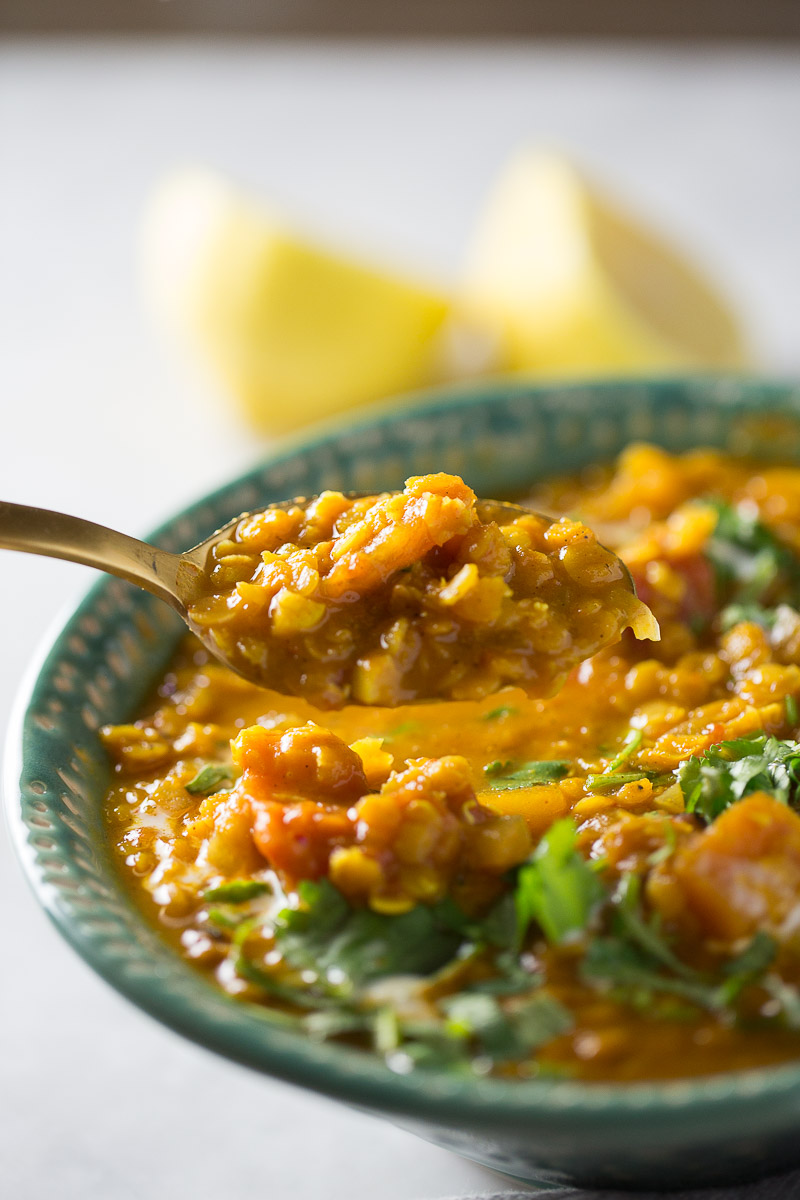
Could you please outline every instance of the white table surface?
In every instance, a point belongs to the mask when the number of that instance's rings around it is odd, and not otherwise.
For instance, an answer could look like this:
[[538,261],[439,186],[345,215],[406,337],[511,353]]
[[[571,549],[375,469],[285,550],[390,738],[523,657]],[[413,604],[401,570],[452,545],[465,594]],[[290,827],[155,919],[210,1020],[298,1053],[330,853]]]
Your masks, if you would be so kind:
[[[0,46],[0,386],[3,498],[72,512],[142,533],[170,511],[256,460],[264,450],[164,348],[140,309],[135,280],[135,234],[143,197],[160,173],[181,161],[210,163],[276,198],[308,223],[370,249],[452,274],[481,195],[510,150],[527,141],[563,146],[694,247],[736,295],[768,368],[790,373],[800,367],[800,55],[795,51],[707,51],[501,46],[391,48],[369,45],[7,42]],[[3,833],[0,837],[0,904],[4,945],[0,975],[0,1193],[19,1200],[184,1200],[368,1200],[429,1200],[460,1192],[490,1190],[498,1177],[369,1117],[239,1069],[185,1042],[134,1010],[93,975],[51,929],[26,888]],[[5,726],[13,696],[33,651],[59,610],[87,588],[90,573],[69,564],[7,556],[0,558],[2,650],[0,721]]]

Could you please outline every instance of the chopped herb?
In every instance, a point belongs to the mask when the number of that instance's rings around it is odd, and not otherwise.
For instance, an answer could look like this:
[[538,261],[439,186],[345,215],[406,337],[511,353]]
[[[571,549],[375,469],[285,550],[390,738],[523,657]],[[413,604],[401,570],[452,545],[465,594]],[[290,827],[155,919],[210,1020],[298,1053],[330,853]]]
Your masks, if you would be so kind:
[[530,1051],[571,1030],[574,1026],[574,1019],[569,1010],[554,998],[542,992],[533,995],[529,1001],[513,1015],[517,1034],[526,1050]]
[[385,740],[391,740],[395,738],[403,736],[407,734],[417,732],[420,728],[420,723],[416,721],[411,720],[403,722],[383,735]]
[[792,695],[786,695],[784,699],[784,709],[787,722],[792,726],[797,726],[800,721],[800,714],[796,697]]
[[324,1040],[346,1033],[363,1031],[369,1029],[373,1023],[370,1014],[342,1007],[333,1008],[312,1012],[303,1017],[302,1023],[304,1031],[316,1040]]
[[776,603],[780,599],[791,601],[800,587],[800,563],[788,547],[783,544],[759,518],[753,506],[733,506],[725,502],[714,501],[718,516],[716,528],[707,545],[706,554],[716,572],[719,594],[733,604],[762,606]]
[[586,779],[585,784],[586,789],[590,791],[598,791],[614,787],[620,787],[627,784],[647,779],[661,778],[645,771],[638,771],[629,773],[589,775]]
[[641,745],[643,738],[643,732],[638,729],[630,729],[624,740],[621,748],[602,773],[589,775],[586,780],[586,786],[589,791],[596,791],[619,786],[645,779],[659,780],[662,778],[650,772],[642,770],[628,773],[620,773],[619,769],[635,752]]
[[483,770],[485,775],[490,778],[502,775],[511,770],[513,763],[509,760],[494,760],[484,766]]
[[329,1008],[337,1010],[342,1003],[340,999],[324,995],[312,987],[291,985],[251,960],[242,947],[235,960],[235,968],[238,975],[267,993],[271,998],[298,1008],[314,1010],[321,1010]]
[[483,769],[492,789],[512,789],[555,781],[564,777],[569,771],[571,764],[568,760],[547,760],[526,762],[515,764],[509,761],[497,760],[488,764]]
[[208,763],[185,785],[186,791],[193,795],[209,795],[221,789],[223,784],[233,782],[233,769],[231,765],[219,763]]
[[480,1036],[487,1034],[491,1037],[496,1027],[503,1024],[505,1020],[502,1010],[497,1000],[490,995],[466,993],[449,997],[442,1002],[442,1006],[447,1014],[447,1029],[450,1036],[461,1037]]
[[216,908],[212,908],[208,910],[207,916],[209,921],[218,928],[227,932],[234,932],[245,918],[240,914],[232,914],[228,911]]
[[482,719],[487,721],[492,720],[496,720],[511,716],[518,715],[519,709],[512,706],[500,706],[483,715]]
[[494,997],[484,994],[461,994],[442,1002],[448,1017],[447,1028],[451,1036],[476,1039],[483,1051],[498,1060],[520,1058],[574,1027],[574,1019],[569,1011],[555,999],[540,991],[518,1008],[505,1010]]
[[507,893],[487,913],[473,933],[482,942],[500,949],[507,949],[514,946],[516,941],[517,919],[517,909],[513,893]]
[[277,917],[275,933],[277,943],[285,960],[296,969],[313,971],[320,978],[333,978],[343,992],[351,992],[363,984],[383,976],[401,974],[428,974],[452,958],[462,938],[447,922],[448,910],[420,905],[405,913],[389,917],[366,909],[353,909],[331,883],[324,879],[316,882],[304,881],[299,888],[301,908],[283,910]]
[[714,1012],[732,1008],[745,987],[757,982],[764,984],[763,976],[775,959],[778,944],[768,935],[759,931],[741,954],[729,960],[715,977],[700,972],[679,959],[664,938],[655,921],[644,917],[639,906],[640,880],[632,874],[624,877],[614,898],[614,932],[612,936],[595,938],[589,945],[581,965],[581,974],[585,981],[599,983],[615,991],[622,1000],[649,1013],[653,1011],[654,998],[665,995]]
[[772,629],[777,619],[777,613],[775,609],[768,609],[758,604],[752,603],[733,603],[723,608],[718,618],[721,631],[725,632],[741,622],[751,622],[759,625],[768,630]]
[[640,878],[631,872],[623,876],[614,898],[616,923],[619,930],[629,942],[633,944],[655,962],[667,967],[683,978],[692,979],[699,979],[698,973],[681,962],[668,945],[654,920],[646,920],[642,914],[640,906]]
[[774,975],[769,975],[763,981],[764,988],[772,998],[779,1006],[779,1014],[785,1025],[791,1030],[800,1031],[800,993],[797,988]]
[[208,890],[203,895],[203,901],[213,901],[234,904],[241,904],[261,895],[271,893],[271,886],[267,883],[262,881],[238,879],[230,881]]
[[399,1022],[399,1031],[402,1041],[396,1050],[387,1054],[387,1065],[392,1069],[404,1074],[415,1068],[457,1070],[469,1070],[469,1045],[467,1037],[456,1037],[449,1032],[447,1024],[439,1019],[429,1021]]
[[654,867],[659,865],[669,859],[675,851],[677,844],[677,837],[675,827],[671,821],[667,820],[664,825],[665,840],[664,844],[650,854],[647,860],[649,866]]
[[680,765],[677,774],[688,812],[697,812],[711,822],[731,804],[754,791],[766,791],[785,804],[797,801],[800,790],[800,742],[776,739],[764,732],[717,744],[699,756],[693,756]]
[[517,955],[510,952],[505,952],[497,955],[494,961],[494,968],[499,973],[492,977],[471,985],[470,992],[509,996],[531,991],[535,987],[540,986],[543,981],[540,975],[532,973],[522,966]]
[[664,974],[661,965],[639,947],[621,937],[611,936],[594,938],[590,943],[581,965],[581,976],[588,982],[600,983],[621,992],[621,999],[631,1002],[633,993],[638,993],[643,1007],[649,1007],[650,999],[654,994],[663,993],[676,996],[704,1008],[716,1010],[720,1007],[719,989],[700,981]]
[[385,1055],[397,1049],[401,1039],[401,1033],[397,1014],[391,1007],[387,1006],[377,1010],[374,1016],[373,1025],[373,1043],[377,1052]]
[[543,836],[531,860],[519,869],[515,894],[517,914],[518,944],[520,944],[531,921],[536,920],[549,942],[562,943],[584,932],[607,894],[595,871],[576,849],[576,831],[572,820],[566,819],[555,822]]
[[643,732],[639,729],[630,729],[624,740],[621,748],[617,755],[613,758],[606,768],[603,774],[610,774],[614,772],[640,747],[643,740]]
[[759,930],[744,950],[725,965],[724,972],[727,981],[721,986],[726,1003],[730,1005],[735,1001],[746,986],[760,981],[773,963],[777,954],[777,942],[766,932]]

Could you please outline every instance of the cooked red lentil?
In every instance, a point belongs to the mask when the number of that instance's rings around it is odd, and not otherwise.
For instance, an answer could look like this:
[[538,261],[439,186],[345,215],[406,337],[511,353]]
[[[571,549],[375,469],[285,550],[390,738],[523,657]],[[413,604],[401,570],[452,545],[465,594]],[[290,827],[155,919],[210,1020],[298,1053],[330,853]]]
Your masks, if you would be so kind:
[[645,606],[633,594],[622,564],[582,523],[564,518],[551,522],[532,513],[515,517],[501,505],[477,501],[474,492],[457,476],[438,474],[409,479],[403,492],[355,499],[327,491],[312,502],[250,514],[214,546],[207,573],[206,592],[189,610],[195,626],[210,633],[228,662],[279,692],[300,695],[327,709],[350,703],[393,706],[419,699],[477,699],[512,683],[537,696],[554,692],[574,666],[613,642],[631,625],[640,637],[654,636],[655,625]]
[[[241,1000],[262,1005],[270,1017],[317,1038],[339,1038],[380,1053],[395,1071],[450,1066],[517,1077],[562,1074],[590,1080],[636,1080],[707,1074],[800,1057],[800,605],[800,469],[757,465],[706,450],[675,457],[654,447],[632,446],[612,468],[542,485],[527,501],[538,511],[579,514],[628,565],[663,631],[660,643],[636,641],[630,632],[574,669],[558,694],[534,700],[518,685],[491,696],[389,707],[346,706],[329,712],[249,684],[187,643],[138,721],[103,731],[118,772],[107,803],[111,831],[123,871],[139,899],[185,956]],[[309,515],[297,513],[293,539]]]

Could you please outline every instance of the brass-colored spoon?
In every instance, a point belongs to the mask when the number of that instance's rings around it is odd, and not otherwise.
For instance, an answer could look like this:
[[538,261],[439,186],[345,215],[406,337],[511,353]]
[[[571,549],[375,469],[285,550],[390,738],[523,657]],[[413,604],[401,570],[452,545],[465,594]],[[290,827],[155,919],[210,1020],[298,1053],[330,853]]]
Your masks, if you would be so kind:
[[[189,609],[203,594],[208,582],[207,569],[215,544],[229,538],[242,519],[270,509],[289,509],[310,504],[308,498],[297,498],[267,505],[263,509],[239,515],[200,543],[181,554],[172,553],[90,521],[58,512],[0,501],[0,548],[62,559],[96,568],[139,586],[163,600],[173,608],[213,655],[244,677],[263,684],[256,669],[249,671],[241,660],[231,661],[222,653],[208,629],[197,626],[189,616]],[[491,500],[478,500],[477,510],[481,521],[512,521],[531,512],[516,504]],[[635,591],[633,578],[621,562],[629,589]],[[535,514],[548,524],[552,524],[553,518]],[[350,493],[349,498],[361,498]]]

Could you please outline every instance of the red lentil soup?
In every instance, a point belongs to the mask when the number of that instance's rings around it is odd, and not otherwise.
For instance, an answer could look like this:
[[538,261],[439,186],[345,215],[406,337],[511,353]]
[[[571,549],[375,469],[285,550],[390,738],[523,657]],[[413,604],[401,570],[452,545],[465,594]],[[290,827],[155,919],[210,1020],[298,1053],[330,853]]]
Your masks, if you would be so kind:
[[247,677],[329,709],[352,703],[392,706],[423,699],[476,699],[513,683],[538,696],[555,692],[572,668],[618,638],[629,625],[639,637],[658,636],[653,617],[634,594],[623,564],[584,524],[564,517],[555,521],[481,500],[459,477],[440,473],[408,479],[403,492],[355,498],[329,490],[310,502],[299,501],[244,516],[213,545],[202,595],[188,610],[195,627],[209,633],[224,657]]
[[630,567],[640,596],[661,624],[661,642],[637,641],[630,631],[572,669],[558,693],[537,699],[512,683],[493,695],[328,710],[254,686],[209,659],[194,640],[186,642],[138,720],[102,731],[116,771],[106,811],[121,870],[140,902],[182,954],[232,995],[314,1038],[342,1039],[379,1055],[398,1073],[434,1067],[523,1078],[545,1075],[620,1081],[704,1075],[800,1057],[800,585],[800,468],[767,466],[703,450],[675,457],[653,446],[634,445],[612,466],[545,483],[523,501],[535,510],[584,522]]

